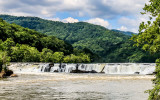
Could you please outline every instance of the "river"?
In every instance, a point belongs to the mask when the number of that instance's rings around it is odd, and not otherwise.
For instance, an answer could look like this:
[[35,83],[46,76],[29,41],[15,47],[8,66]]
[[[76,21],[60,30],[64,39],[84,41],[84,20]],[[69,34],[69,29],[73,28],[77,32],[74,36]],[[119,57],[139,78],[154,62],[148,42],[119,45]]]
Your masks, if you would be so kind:
[[67,100],[147,100],[148,94],[143,92],[145,91],[152,88],[152,84],[151,80],[155,76],[149,75],[117,75],[95,74],[82,74],[60,73],[49,73],[43,72],[45,73],[16,73],[20,76],[19,77],[0,80],[0,100],[62,100],[60,99]]

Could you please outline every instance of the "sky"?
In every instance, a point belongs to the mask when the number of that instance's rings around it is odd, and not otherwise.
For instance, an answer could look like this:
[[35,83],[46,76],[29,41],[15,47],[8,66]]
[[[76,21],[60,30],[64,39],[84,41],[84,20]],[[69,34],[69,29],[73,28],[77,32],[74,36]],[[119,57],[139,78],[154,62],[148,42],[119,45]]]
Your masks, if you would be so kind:
[[6,14],[18,16],[34,16],[39,17],[45,19],[56,21],[61,21],[65,23],[73,23],[82,21],[103,26],[109,29],[117,29],[123,31],[129,31],[133,32],[138,33],[138,29],[139,25],[142,21],[147,21],[148,17],[145,15],[141,15],[140,12],[143,12],[142,8],[143,8],[146,2],[147,4],[149,0],[0,0],[0,14]]

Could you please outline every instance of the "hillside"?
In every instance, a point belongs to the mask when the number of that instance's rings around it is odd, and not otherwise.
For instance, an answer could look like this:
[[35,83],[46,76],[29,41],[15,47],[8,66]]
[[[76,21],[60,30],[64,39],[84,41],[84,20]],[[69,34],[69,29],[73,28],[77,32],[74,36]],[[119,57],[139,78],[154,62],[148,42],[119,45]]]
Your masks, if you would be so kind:
[[122,31],[114,29],[111,30],[113,31],[123,33],[123,34],[131,36],[136,34],[138,33],[135,33],[127,31]]
[[1,19],[0,20],[0,64],[1,66],[3,61],[4,63],[6,60],[6,56],[9,56],[7,57],[10,61],[15,62],[52,62],[56,63],[61,62],[68,62],[72,63],[77,62],[90,62],[90,53],[87,53],[86,55],[85,51],[81,50],[75,49],[69,44],[53,36],[48,36],[30,29],[22,27],[18,25],[14,24],[10,24]]
[[[71,23],[64,23],[55,21],[47,20],[36,17],[19,17],[7,15],[0,15],[0,18],[2,18],[8,22],[11,23],[15,23],[24,27],[26,27],[32,29],[50,36],[54,36],[58,37],[58,38],[68,42],[68,43],[72,44],[72,46],[76,48],[81,49],[87,48],[88,51],[88,49],[99,56],[101,58],[97,58],[100,59],[95,61],[96,62],[151,62],[157,57],[153,56],[149,58],[153,58],[153,60],[152,61],[147,58],[149,60],[143,59],[147,56],[146,55],[150,56],[151,55],[147,53],[138,48],[133,47],[133,42],[129,40],[130,36],[133,32],[124,32],[116,30],[110,30],[105,28],[101,26],[90,24],[85,22]],[[140,53],[141,57],[138,57]]]

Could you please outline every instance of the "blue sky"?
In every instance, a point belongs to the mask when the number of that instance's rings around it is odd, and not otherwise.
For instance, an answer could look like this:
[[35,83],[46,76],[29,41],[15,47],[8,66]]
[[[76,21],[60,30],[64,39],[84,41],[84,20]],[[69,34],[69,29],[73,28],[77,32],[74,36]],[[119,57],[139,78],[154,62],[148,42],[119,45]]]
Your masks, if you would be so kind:
[[140,12],[144,10],[141,9],[143,8],[146,2],[147,4],[149,0],[0,0],[0,14],[6,14],[20,16],[35,16],[55,21],[61,21],[67,23],[72,23],[82,21],[86,22],[103,26],[110,29],[116,29],[124,31],[127,31],[138,32],[138,27],[140,23],[140,22],[149,20],[148,19],[148,17],[144,15],[141,15]]

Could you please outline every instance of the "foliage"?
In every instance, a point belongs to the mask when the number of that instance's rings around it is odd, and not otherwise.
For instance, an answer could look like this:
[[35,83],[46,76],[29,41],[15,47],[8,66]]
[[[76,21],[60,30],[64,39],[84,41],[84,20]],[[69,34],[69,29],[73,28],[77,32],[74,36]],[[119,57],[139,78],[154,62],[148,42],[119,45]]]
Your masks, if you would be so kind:
[[53,54],[53,51],[49,49],[45,48],[44,48],[41,53],[41,62],[52,62],[59,63],[63,62],[64,54],[63,52],[54,52]]
[[12,50],[11,49],[12,46],[15,46],[15,43],[12,38],[7,38],[7,40],[1,44],[2,48],[3,51],[7,51],[8,55],[10,56]]
[[142,63],[146,62],[151,63],[155,61],[155,59],[159,58],[158,57],[158,54],[154,54],[150,55],[150,53],[143,50],[140,49],[142,48],[133,47],[134,42],[130,40],[127,41],[119,46],[118,48],[113,51],[109,54],[108,53],[107,59],[108,61],[106,62],[113,62],[111,63],[121,62],[119,63],[124,62],[129,62],[133,63],[135,62]]
[[53,61],[53,57],[52,54],[53,56],[53,51],[49,49],[45,48],[44,48],[41,53],[41,62],[52,62]]
[[33,30],[27,29],[29,28],[24,28],[18,25],[14,24],[9,24],[2,20],[0,20],[0,40],[1,38],[4,42],[7,38],[12,38],[15,43],[23,44],[27,44],[31,46],[35,47],[40,51],[44,48],[48,48],[52,50],[64,52],[65,54],[69,54],[73,51],[73,47],[69,44],[53,36],[47,36],[43,34],[37,32]]
[[83,62],[87,63],[90,62],[90,57],[89,59],[88,55],[82,53],[81,55],[77,56],[72,54],[68,56],[64,57],[64,62],[66,63],[70,63],[75,62],[73,63]]
[[18,44],[14,47],[12,47],[11,57],[11,61],[16,62],[39,62],[40,60],[40,54],[38,50],[34,47],[32,47],[27,45],[21,44],[23,45],[19,44]]
[[[150,20],[146,23],[142,22],[139,27],[139,34],[137,35],[132,37],[132,39],[137,43],[134,45],[138,46],[142,46],[142,49],[149,51],[151,53],[159,53],[160,51],[160,4],[159,0],[150,0],[149,2],[151,3],[147,4],[146,4],[144,8],[143,8],[145,12],[141,13],[144,14],[149,13],[150,15]],[[158,73],[156,75],[156,79],[153,80],[153,82],[155,85],[153,89],[148,91],[149,93],[149,100],[159,100],[160,98],[160,59],[157,59],[156,61],[157,65],[156,66],[156,70],[154,70]],[[155,21],[151,22],[152,17],[156,17]]]
[[[151,54],[147,52],[147,53],[139,48],[133,47],[133,42],[129,41],[130,36],[128,36],[134,33],[129,32],[125,32],[116,30],[110,30],[100,26],[87,23],[83,22],[75,23],[65,23],[46,20],[36,17],[20,17],[5,15],[0,15],[0,17],[11,23],[15,23],[29,28],[34,29],[37,31],[50,35],[49,37],[44,37],[37,40],[35,38],[31,39],[37,41],[28,45],[36,46],[39,51],[40,51],[44,48],[46,48],[50,49],[54,52],[63,52],[65,56],[66,55],[70,55],[72,53],[75,55],[79,55],[83,53],[87,54],[90,58],[91,62],[121,62],[154,62],[157,57],[156,55],[151,55]],[[55,36],[66,41],[72,44],[72,45],[73,46],[67,45],[63,45],[63,43],[61,39],[61,41],[57,41],[58,39],[54,37],[50,37]],[[72,46],[75,48],[73,50]],[[128,35],[124,35],[126,34],[130,34]]]
[[10,57],[8,57],[6,52],[2,51],[0,51],[0,73],[2,69],[7,69],[2,67],[4,66],[1,65],[5,65],[10,61]]
[[[74,48],[73,52],[76,51],[76,55],[79,51],[82,51],[78,54],[82,53],[87,53],[90,57],[92,62],[143,62],[151,62],[148,58],[152,58],[156,59],[157,58],[153,56],[148,53],[144,53],[141,49],[137,49],[131,45],[134,43],[128,42],[129,37],[131,36],[128,36],[134,33],[129,32],[125,32],[116,30],[110,30],[105,28],[101,26],[90,24],[85,22],[71,23],[65,23],[54,21],[46,20],[36,17],[20,17],[5,15],[1,15],[0,17],[7,21],[11,23],[15,23],[28,28],[33,29],[42,33],[45,33],[46,35],[55,36],[61,39],[70,43],[74,47],[78,49],[78,52]],[[64,52],[64,55],[69,54],[67,50],[69,49],[63,49],[64,45],[59,47],[64,51],[59,51],[59,50],[51,46],[52,44],[53,43],[57,43],[58,45],[62,44],[57,42],[59,41],[52,41],[51,37],[45,37],[41,39],[43,45],[46,45],[41,49],[50,47],[49,49],[54,48],[54,50],[52,49],[54,52],[58,50],[58,52]],[[142,59],[146,56],[148,60]],[[67,44],[66,46],[65,44],[66,48],[70,48]],[[137,56],[141,54],[141,57]],[[128,35],[124,35],[126,34],[130,34]],[[53,42],[48,42],[51,41]]]
[[[53,61],[57,63],[60,62],[60,63],[63,62],[64,54],[63,52],[56,52],[53,54],[53,58],[54,60]],[[81,62],[83,62],[82,60]]]
[[[38,62],[42,61],[43,62],[63,62],[64,55],[65,56],[71,55],[75,55],[77,53],[73,54],[73,49],[72,45],[68,44],[68,43],[53,36],[48,36],[35,31],[27,28],[24,28],[18,25],[14,24],[10,24],[1,19],[0,20],[0,49],[3,53],[5,51],[8,56],[10,57],[12,62]],[[71,59],[68,60],[71,62]],[[86,56],[85,52],[84,55],[85,56]],[[81,54],[83,51],[82,49]],[[89,54],[86,55],[89,56]],[[81,55],[82,57],[84,56],[82,55]],[[80,56],[79,59],[81,59]],[[78,60],[81,61],[83,60]]]

